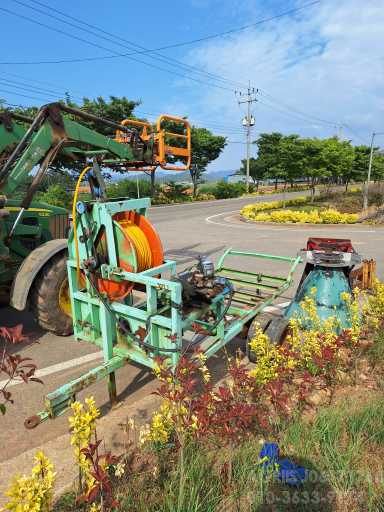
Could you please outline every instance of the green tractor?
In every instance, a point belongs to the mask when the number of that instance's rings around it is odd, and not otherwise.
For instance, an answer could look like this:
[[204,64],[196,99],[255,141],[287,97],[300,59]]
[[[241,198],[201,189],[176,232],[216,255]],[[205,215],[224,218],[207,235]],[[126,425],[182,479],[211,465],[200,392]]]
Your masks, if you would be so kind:
[[[45,329],[60,335],[68,335],[73,331],[67,276],[67,237],[70,226],[68,212],[64,209],[32,201],[46,172],[58,155],[65,158],[69,169],[72,162],[87,167],[83,174],[88,178],[93,201],[106,201],[106,192],[100,166],[119,171],[153,170],[158,166],[166,170],[188,170],[191,156],[191,140],[189,123],[184,119],[163,115],[159,117],[155,127],[145,122],[127,119],[117,123],[59,103],[42,106],[33,120],[19,114],[7,111],[0,113],[0,294],[8,294],[10,305],[21,312],[27,308],[33,312],[39,325]],[[21,201],[13,199],[18,190],[25,184],[32,173],[33,179]],[[103,135],[77,121],[77,119],[108,130],[109,135]],[[176,134],[169,131],[170,123],[175,126]]]
[[[21,200],[7,199],[6,195],[18,189],[5,178],[1,181],[0,190],[0,299],[2,304],[9,302],[17,309],[23,310],[29,307],[33,312],[40,326],[61,335],[69,335],[72,331],[72,324],[66,267],[67,249],[67,236],[69,228],[69,218],[67,209],[32,201],[27,209],[23,208]],[[15,148],[25,135],[32,120],[25,117],[7,112],[0,115],[0,165],[4,164]],[[28,176],[22,175],[17,182],[20,187]]]

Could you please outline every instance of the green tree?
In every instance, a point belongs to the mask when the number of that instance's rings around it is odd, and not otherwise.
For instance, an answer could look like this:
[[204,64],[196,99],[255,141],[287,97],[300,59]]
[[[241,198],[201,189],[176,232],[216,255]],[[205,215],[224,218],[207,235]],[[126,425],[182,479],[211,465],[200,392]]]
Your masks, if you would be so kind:
[[315,195],[316,189],[316,185],[323,179],[330,176],[330,172],[327,169],[323,149],[323,142],[321,139],[313,138],[301,139],[303,146],[303,159],[304,175],[308,180],[310,185],[312,197]]
[[274,179],[276,188],[281,175],[281,164],[279,150],[281,141],[284,135],[278,132],[274,132],[272,133],[261,133],[257,140],[255,142],[258,147],[258,158],[259,164],[265,171],[264,178]]
[[[118,123],[127,118],[136,118],[133,114],[134,109],[140,104],[140,101],[129,100],[125,96],[121,97],[111,96],[108,101],[102,97],[98,97],[94,99],[84,98],[80,104],[73,102],[68,94],[62,102],[69,106],[95,115],[99,117],[111,120]],[[60,154],[50,168],[56,172],[77,176],[84,166],[84,162],[79,160],[74,160],[62,154]],[[80,123],[95,131],[107,136],[114,136],[114,130],[111,128],[99,123],[82,119],[81,118]],[[13,110],[33,118],[39,112],[37,107],[32,106],[24,108],[18,107]],[[72,118],[73,116],[64,113],[65,116]]]
[[[370,147],[366,145],[361,145],[354,148],[354,159],[352,168],[353,170],[353,179],[356,181],[366,181],[369,163]],[[380,181],[384,179],[384,156],[378,153],[378,148],[374,148],[374,153],[372,163],[371,178],[376,181]]]
[[324,161],[324,165],[326,169],[326,173],[329,177],[329,181],[334,183],[343,182],[346,186],[346,191],[353,176],[353,163],[355,155],[353,146],[351,145],[350,141],[340,141],[336,136],[321,140],[322,146],[322,156]]
[[[107,102],[102,96],[92,100],[88,98],[83,98],[83,104],[81,105],[68,101],[69,106],[83,110],[98,117],[108,119],[117,123],[118,123],[127,118],[136,118],[133,114],[134,109],[142,102],[127,99],[125,96],[121,97],[111,96]],[[114,129],[106,126],[97,122],[81,120],[81,124],[87,125],[91,129],[105,135],[112,136],[115,134]]]
[[36,196],[36,200],[55,206],[57,206],[69,209],[70,208],[72,196],[68,193],[67,188],[62,184],[58,183],[49,186],[45,192],[39,192]]
[[263,172],[263,177],[275,180],[275,188],[277,188],[277,184],[279,180],[283,180],[284,182],[293,184],[294,180],[302,175],[303,171],[303,146],[298,135],[293,134],[286,136],[278,132],[274,132],[270,134],[264,133],[260,134],[259,138],[255,142],[258,147],[258,153],[257,164],[261,172]]
[[221,136],[217,136],[207,129],[203,128],[191,127],[191,134],[192,156],[191,162],[190,173],[193,185],[193,195],[196,196],[197,192],[197,187],[202,175],[206,170],[209,163],[218,158],[222,151],[226,145],[226,138]]
[[139,191],[140,197],[145,197],[151,195],[151,185],[150,180],[146,179],[139,179],[138,182],[134,179],[123,179],[116,182],[112,183],[107,186],[107,196],[111,198],[127,197],[136,199]]
[[302,176],[304,171],[304,150],[302,142],[298,135],[294,134],[288,136],[284,136],[281,140],[279,146],[280,168],[279,177],[284,180],[285,184],[289,183],[293,186],[294,181]]
[[[258,190],[260,182],[264,180],[266,175],[266,170],[265,166],[263,162],[260,158],[255,158],[251,157],[249,164],[249,173],[251,178],[256,186],[256,190]],[[246,161],[245,159],[241,161],[241,166],[237,174],[246,175]]]

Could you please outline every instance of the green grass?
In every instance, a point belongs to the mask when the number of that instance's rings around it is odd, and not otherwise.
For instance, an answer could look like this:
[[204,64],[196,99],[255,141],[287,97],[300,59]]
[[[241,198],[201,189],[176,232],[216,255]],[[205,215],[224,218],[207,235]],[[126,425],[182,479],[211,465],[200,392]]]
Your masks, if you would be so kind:
[[374,367],[379,363],[383,361],[384,361],[384,333],[380,332],[377,336],[375,340],[375,343],[369,349],[367,354],[370,361],[370,364]]
[[[291,422],[281,431],[278,441],[281,455],[305,467],[310,472],[307,481],[301,487],[291,487],[281,483],[271,474],[265,474],[258,464],[258,455],[261,447],[259,438],[253,434],[246,438],[236,447],[225,446],[215,447],[195,443],[185,447],[183,467],[175,455],[166,450],[146,461],[144,470],[133,471],[114,483],[121,506],[120,511],[127,512],[205,512],[231,511],[248,512],[353,512],[358,511],[375,512],[384,511],[384,481],[382,472],[384,449],[384,410],[382,397],[368,391],[358,396],[321,409],[311,423],[298,419]],[[81,509],[75,502],[74,494],[68,494],[60,499],[54,508],[55,512],[70,512]]]
[[382,502],[384,494],[384,483],[380,469],[382,465],[382,456],[384,452],[384,410],[382,398],[372,398],[365,403],[358,405],[352,400],[325,409],[319,413],[313,423],[309,425],[301,421],[291,424],[284,433],[282,446],[288,453],[307,461],[320,472],[331,489],[340,497],[353,506],[352,510],[366,510],[370,512],[381,510],[377,505]]

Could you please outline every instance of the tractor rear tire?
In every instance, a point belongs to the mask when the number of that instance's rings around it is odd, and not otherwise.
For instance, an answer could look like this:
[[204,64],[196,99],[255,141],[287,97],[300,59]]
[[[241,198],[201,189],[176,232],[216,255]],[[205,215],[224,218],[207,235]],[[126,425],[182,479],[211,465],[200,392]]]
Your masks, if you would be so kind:
[[65,336],[72,334],[73,328],[68,286],[67,265],[66,267],[67,255],[65,251],[56,255],[47,262],[39,273],[35,281],[31,296],[31,308],[38,323],[44,330],[50,331],[58,335]]

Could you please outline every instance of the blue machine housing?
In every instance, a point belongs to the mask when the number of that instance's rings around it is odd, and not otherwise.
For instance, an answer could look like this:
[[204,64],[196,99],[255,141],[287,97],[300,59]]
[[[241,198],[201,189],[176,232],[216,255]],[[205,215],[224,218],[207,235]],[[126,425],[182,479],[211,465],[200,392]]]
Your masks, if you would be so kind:
[[349,309],[345,300],[340,299],[345,291],[350,295],[352,291],[349,279],[343,270],[339,268],[330,268],[314,267],[308,274],[298,289],[294,299],[286,310],[284,316],[287,318],[295,317],[300,318],[302,311],[299,303],[307,296],[312,296],[316,304],[317,312],[318,316],[321,320],[325,320],[330,317],[337,317],[340,327],[346,329],[351,327]]
[[299,303],[306,297],[313,297],[316,305],[318,317],[323,321],[331,317],[337,317],[339,330],[351,328],[351,322],[348,304],[342,297],[342,293],[352,294],[350,275],[351,271],[356,264],[361,262],[361,258],[354,250],[350,241],[342,239],[310,238],[307,244],[307,249],[302,251],[306,254],[307,262],[299,285],[293,300],[285,311],[284,316],[288,320],[294,317],[303,319],[303,311]]

